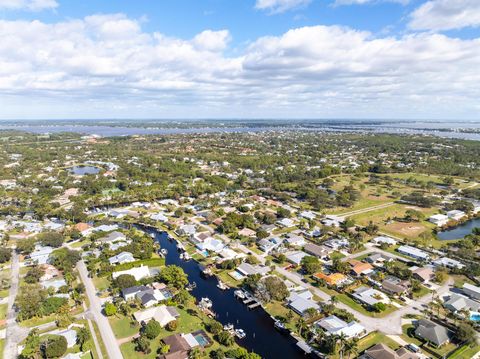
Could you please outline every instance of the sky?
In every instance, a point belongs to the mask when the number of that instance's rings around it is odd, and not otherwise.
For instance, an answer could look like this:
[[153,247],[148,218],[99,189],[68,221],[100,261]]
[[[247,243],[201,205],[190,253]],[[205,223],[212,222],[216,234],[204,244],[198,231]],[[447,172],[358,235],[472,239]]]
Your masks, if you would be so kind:
[[212,118],[379,119],[480,120],[480,0],[0,0],[0,119],[177,119]]

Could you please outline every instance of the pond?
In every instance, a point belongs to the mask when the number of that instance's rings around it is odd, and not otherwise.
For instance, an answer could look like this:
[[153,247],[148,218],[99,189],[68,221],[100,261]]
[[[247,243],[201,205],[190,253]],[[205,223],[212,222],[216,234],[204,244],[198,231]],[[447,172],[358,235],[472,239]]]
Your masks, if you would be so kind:
[[462,239],[467,235],[472,233],[473,229],[480,226],[480,218],[476,218],[465,222],[457,226],[437,233],[437,237],[441,240],[449,240]]
[[167,249],[166,262],[167,265],[177,265],[183,268],[188,277],[190,282],[194,282],[198,285],[191,292],[194,297],[199,300],[205,296],[212,300],[213,305],[212,309],[217,315],[216,319],[224,325],[231,323],[237,328],[243,329],[246,333],[246,337],[237,342],[248,350],[253,351],[265,358],[289,358],[293,359],[306,357],[296,345],[296,341],[289,334],[283,334],[275,329],[273,319],[261,308],[250,310],[239,300],[234,297],[233,289],[223,291],[217,288],[217,279],[212,277],[208,278],[203,276],[197,262],[193,260],[187,261],[180,259],[176,246],[176,242],[168,239],[168,234],[164,232],[148,229],[150,230],[143,229],[149,233],[153,233],[156,240],[160,243],[161,247]]
[[91,174],[97,174],[99,173],[101,169],[99,167],[91,166],[75,166],[68,169],[68,171],[72,174],[79,176],[81,176]]

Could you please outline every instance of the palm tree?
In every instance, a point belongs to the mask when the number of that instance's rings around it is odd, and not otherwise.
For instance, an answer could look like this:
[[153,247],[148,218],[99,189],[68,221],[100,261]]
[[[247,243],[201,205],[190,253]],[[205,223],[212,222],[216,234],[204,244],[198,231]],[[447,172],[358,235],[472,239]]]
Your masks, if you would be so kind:
[[354,356],[359,353],[358,352],[359,347],[358,346],[358,338],[353,338],[352,340],[348,340],[345,344],[345,354],[348,354],[348,359],[350,359],[350,358],[353,353]]
[[296,327],[298,331],[300,336],[302,336],[303,332],[307,327],[307,325],[304,319],[302,318],[300,318],[297,323],[296,326]]
[[330,302],[332,305],[336,305],[334,304],[338,303],[338,297],[334,295],[330,297]]
[[340,348],[339,352],[340,354],[340,358],[343,359],[343,355],[347,338],[345,334],[346,333],[341,332],[341,333],[338,337],[339,345],[340,343]]

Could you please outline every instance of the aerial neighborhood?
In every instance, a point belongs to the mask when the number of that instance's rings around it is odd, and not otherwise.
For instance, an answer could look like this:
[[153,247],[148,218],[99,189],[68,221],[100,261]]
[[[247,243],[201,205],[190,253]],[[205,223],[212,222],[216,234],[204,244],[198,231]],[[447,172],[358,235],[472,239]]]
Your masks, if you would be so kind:
[[[80,137],[64,141],[67,135],[51,135],[49,146],[38,145],[33,152],[20,144],[36,136],[10,134],[1,146],[0,164],[3,168],[0,185],[2,208],[0,228],[2,347],[5,358],[261,358],[283,351],[286,358],[302,356],[325,358],[473,358],[479,350],[478,333],[480,326],[480,187],[478,171],[457,162],[455,174],[434,164],[463,142],[422,138],[406,138],[405,155],[400,155],[395,136],[325,135],[320,145],[318,134],[280,132],[275,134],[185,135],[122,138]],[[478,161],[472,146],[464,149],[469,162]],[[277,349],[263,346],[269,340],[279,344]]]

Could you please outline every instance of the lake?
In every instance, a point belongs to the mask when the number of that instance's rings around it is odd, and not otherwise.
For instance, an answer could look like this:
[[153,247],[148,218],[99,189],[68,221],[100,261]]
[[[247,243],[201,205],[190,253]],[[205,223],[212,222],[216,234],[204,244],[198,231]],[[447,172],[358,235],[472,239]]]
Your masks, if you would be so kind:
[[68,171],[72,174],[79,176],[81,176],[91,174],[97,174],[99,173],[101,169],[99,167],[91,166],[75,166],[68,169]]
[[480,227],[480,218],[476,218],[468,221],[460,225],[437,233],[437,237],[441,240],[449,240],[462,239],[467,235],[472,233],[473,229],[476,227]]
[[203,276],[197,262],[193,260],[188,261],[184,261],[180,259],[176,246],[176,242],[168,239],[167,233],[150,229],[142,229],[155,235],[155,239],[160,243],[161,247],[167,249],[166,262],[167,265],[176,265],[182,267],[188,276],[190,282],[196,282],[197,286],[191,293],[198,300],[204,297],[208,297],[212,300],[213,304],[212,310],[216,313],[217,318],[223,325],[231,323],[237,328],[243,329],[246,333],[246,337],[237,342],[248,350],[253,351],[267,359],[272,359],[285,358],[294,359],[306,358],[302,351],[296,346],[296,342],[290,335],[281,333],[274,328],[274,322],[270,315],[260,308],[250,310],[239,300],[234,297],[233,289],[223,291],[217,288],[217,279],[213,277],[207,278]]

